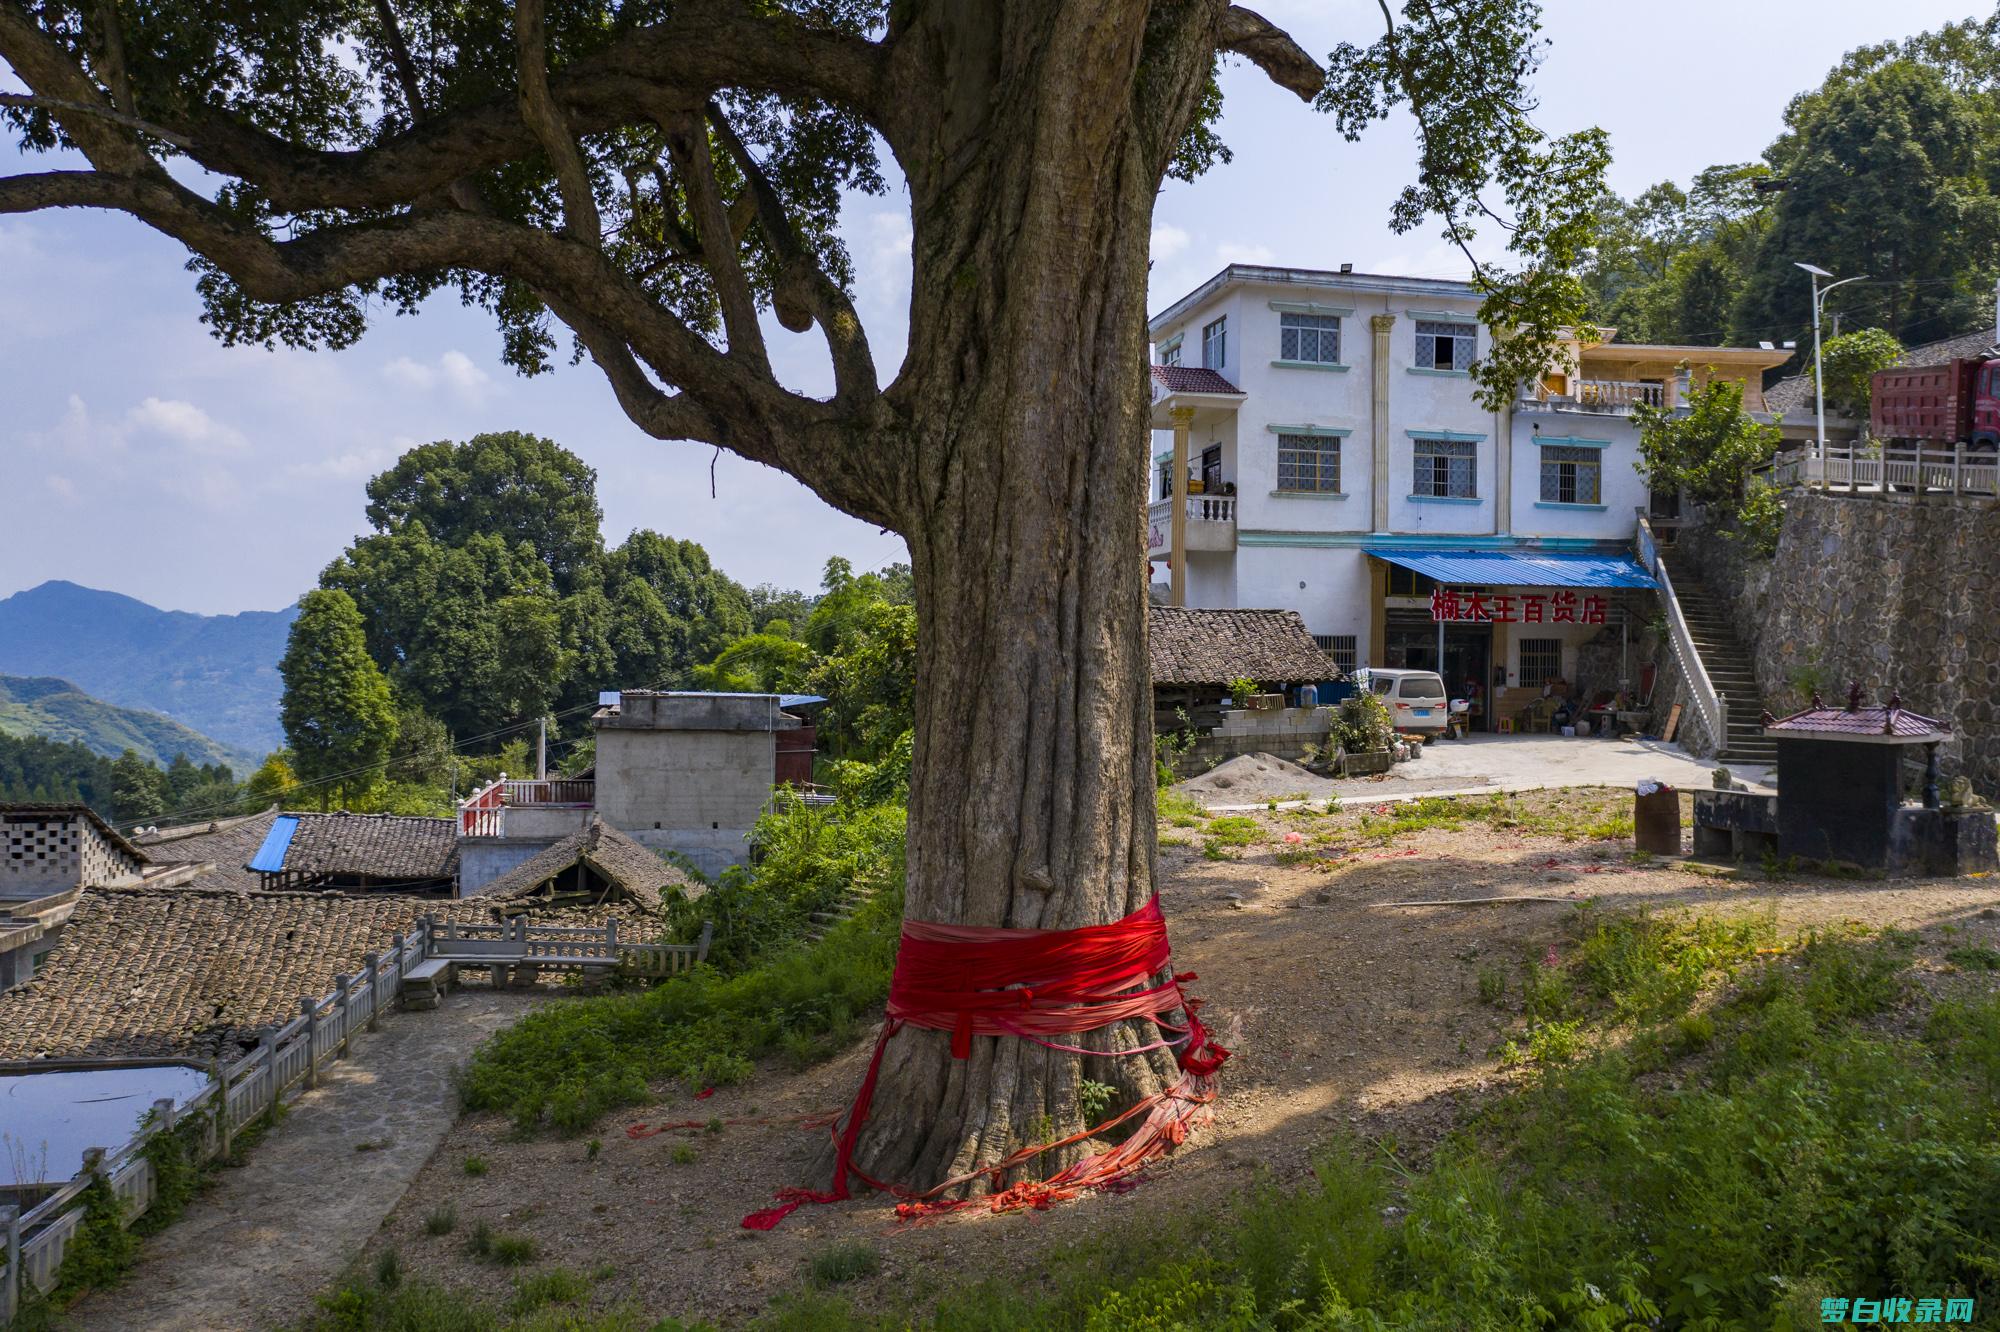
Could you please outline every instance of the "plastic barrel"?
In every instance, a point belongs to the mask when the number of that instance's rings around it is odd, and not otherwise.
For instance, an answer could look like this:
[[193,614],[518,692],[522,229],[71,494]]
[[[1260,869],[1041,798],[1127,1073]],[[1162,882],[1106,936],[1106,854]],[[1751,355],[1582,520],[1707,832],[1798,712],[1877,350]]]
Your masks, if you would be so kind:
[[1679,793],[1675,788],[1663,785],[1651,794],[1634,794],[1634,841],[1637,850],[1657,855],[1676,856],[1681,852],[1681,815]]

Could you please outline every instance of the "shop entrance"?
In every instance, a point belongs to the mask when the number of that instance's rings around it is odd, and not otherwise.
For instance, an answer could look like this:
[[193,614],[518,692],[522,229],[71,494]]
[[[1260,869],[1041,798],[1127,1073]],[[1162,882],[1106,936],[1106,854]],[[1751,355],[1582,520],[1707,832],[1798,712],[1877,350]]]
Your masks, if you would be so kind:
[[1400,615],[1391,611],[1386,622],[1385,666],[1440,671],[1449,698],[1468,698],[1471,702],[1470,730],[1491,730],[1492,670],[1492,630],[1489,624],[1446,624],[1442,664],[1438,652],[1438,626],[1426,616]]

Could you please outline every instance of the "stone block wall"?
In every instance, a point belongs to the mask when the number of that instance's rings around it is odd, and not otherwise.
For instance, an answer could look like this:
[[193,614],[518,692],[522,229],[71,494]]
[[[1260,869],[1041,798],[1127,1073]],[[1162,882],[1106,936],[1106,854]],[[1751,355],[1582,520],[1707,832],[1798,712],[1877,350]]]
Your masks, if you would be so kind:
[[1858,679],[1872,700],[1898,690],[1905,706],[1950,723],[1957,737],[1939,750],[1944,775],[1965,774],[1986,797],[2000,796],[2000,725],[1996,725],[1996,694],[2000,694],[2000,617],[1993,602],[2000,589],[2000,504],[1974,497],[1794,493],[1790,498],[1777,552],[1769,561],[1756,560],[1709,524],[1684,529],[1668,563],[1692,563],[1729,610],[1737,633],[1751,650],[1760,687],[1774,713],[1802,705],[1807,675],[1816,672],[1828,700],[1844,696],[1849,680]]

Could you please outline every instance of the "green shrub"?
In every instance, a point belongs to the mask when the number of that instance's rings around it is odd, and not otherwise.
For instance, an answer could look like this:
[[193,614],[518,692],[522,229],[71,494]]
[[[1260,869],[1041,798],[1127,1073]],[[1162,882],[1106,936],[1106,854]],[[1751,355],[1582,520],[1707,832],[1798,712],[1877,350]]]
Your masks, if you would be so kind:
[[476,1155],[469,1155],[463,1160],[462,1167],[463,1173],[469,1177],[482,1177],[488,1173],[489,1165],[483,1157]]
[[591,1291],[591,1281],[579,1274],[560,1267],[518,1277],[515,1282],[515,1296],[509,1311],[518,1317],[553,1304],[573,1304],[585,1298]]
[[534,1260],[538,1252],[538,1245],[531,1237],[520,1235],[493,1235],[486,1251],[482,1256],[500,1266],[521,1266]]
[[697,1152],[691,1143],[682,1142],[675,1145],[670,1152],[670,1158],[673,1164],[680,1165],[693,1164],[697,1159]]
[[1479,969],[1477,983],[1480,1003],[1491,1006],[1499,1004],[1505,997],[1507,985],[1505,973],[1499,968],[1491,966],[1483,966]]
[[428,1213],[424,1222],[425,1233],[434,1237],[446,1236],[455,1229],[457,1222],[456,1207],[448,1203]]
[[1332,737],[1349,753],[1381,751],[1390,748],[1394,739],[1393,717],[1387,704],[1381,697],[1371,692],[1358,692],[1341,701],[1332,731]]

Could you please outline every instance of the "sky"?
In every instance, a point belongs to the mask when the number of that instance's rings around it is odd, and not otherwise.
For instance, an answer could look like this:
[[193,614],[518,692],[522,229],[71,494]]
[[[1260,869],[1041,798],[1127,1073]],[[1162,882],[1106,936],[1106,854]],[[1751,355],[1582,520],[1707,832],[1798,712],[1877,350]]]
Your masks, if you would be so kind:
[[[836,512],[785,475],[697,444],[653,441],[627,422],[589,363],[524,380],[502,364],[492,324],[445,295],[414,317],[382,316],[358,345],[338,353],[223,347],[204,330],[182,247],[122,216],[69,211],[0,219],[0,597],[54,578],[125,593],[164,608],[219,613],[287,606],[365,526],[365,481],[413,444],[512,428],[550,436],[595,467],[609,543],[643,527],[700,542],[741,583],[814,588],[830,555],[867,569],[905,557],[901,539]],[[1670,7],[1545,0],[1546,61],[1535,80],[1541,126],[1555,133],[1601,124],[1612,137],[1611,185],[1627,196],[1663,178],[1684,181],[1709,164],[1754,160],[1777,133],[1789,98],[1817,84],[1845,50],[1981,13],[1979,0],[1761,0],[1687,0]],[[1393,118],[1350,145],[1319,115],[1239,61],[1225,68],[1222,134],[1235,159],[1190,184],[1168,182],[1155,209],[1151,306],[1159,310],[1231,261],[1463,278],[1465,261],[1431,231],[1395,236],[1386,219],[1414,161],[1409,121]],[[906,341],[910,223],[902,189],[849,199],[841,227],[857,266],[857,304],[886,383]],[[1321,56],[1341,40],[1372,41],[1380,18],[1366,1],[1267,0],[1254,6]],[[788,385],[813,393],[831,386],[817,342],[771,328],[775,362]],[[0,148],[0,174],[58,165]],[[20,89],[1,63],[0,88]]]

